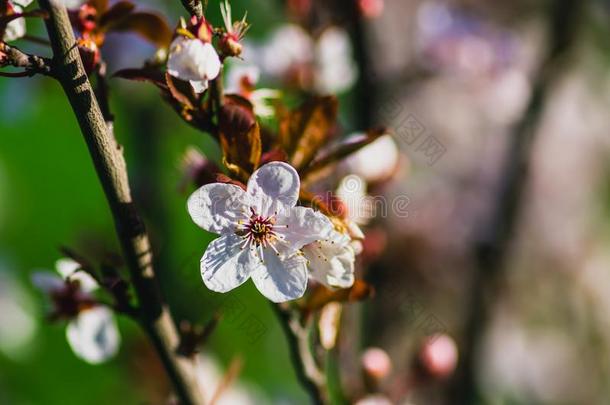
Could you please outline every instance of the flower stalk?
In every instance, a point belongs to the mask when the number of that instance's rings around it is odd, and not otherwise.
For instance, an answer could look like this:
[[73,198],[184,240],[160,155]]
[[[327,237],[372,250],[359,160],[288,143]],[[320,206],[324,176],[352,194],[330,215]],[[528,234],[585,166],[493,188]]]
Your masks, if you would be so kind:
[[318,366],[311,350],[308,328],[303,326],[295,316],[290,309],[286,309],[280,304],[270,303],[276,315],[284,333],[289,346],[290,356],[298,379],[300,383],[307,392],[313,404],[326,404],[328,399],[326,378],[324,374]]
[[116,230],[139,302],[138,318],[143,328],[147,333],[160,357],[173,385],[177,396],[183,404],[202,404],[201,392],[196,383],[193,363],[188,359],[180,356],[175,352],[179,342],[178,332],[169,311],[163,302],[152,265],[152,256],[150,244],[143,224],[134,206],[129,186],[126,165],[122,152],[105,120],[82,63],[65,6],[58,0],[40,0],[41,7],[50,15],[45,22],[54,55],[55,76],[62,86],[68,98],[77,119],[114,218]]

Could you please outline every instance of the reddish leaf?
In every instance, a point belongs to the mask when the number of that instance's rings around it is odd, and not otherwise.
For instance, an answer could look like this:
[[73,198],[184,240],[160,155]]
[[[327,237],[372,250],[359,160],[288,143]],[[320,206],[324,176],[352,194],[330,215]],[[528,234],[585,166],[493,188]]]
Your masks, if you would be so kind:
[[165,80],[165,76],[163,72],[158,69],[154,68],[148,68],[133,68],[123,69],[116,72],[111,77],[123,78],[128,80],[149,82],[154,84],[161,88],[166,89],[168,88]]
[[310,100],[296,110],[289,112],[280,112],[279,135],[280,143],[288,155],[290,163],[298,170],[307,166],[314,158],[318,150],[329,140],[331,132],[335,125],[337,117],[338,102],[335,96],[329,96],[325,97],[317,97]]
[[374,288],[369,284],[362,280],[356,279],[352,287],[344,289],[331,290],[321,285],[311,293],[301,305],[306,312],[315,311],[322,308],[322,307],[330,302],[354,302],[364,300],[374,295]]
[[381,136],[388,133],[387,129],[383,128],[379,128],[366,132],[368,133],[357,139],[341,143],[328,153],[314,161],[307,167],[300,171],[300,175],[304,182],[310,181],[312,177],[318,176],[326,170],[330,170],[332,166],[351,154],[374,141]]
[[97,10],[98,14],[100,15],[107,11],[108,9],[108,0],[88,0],[88,4],[90,5]]
[[258,166],[260,162],[262,149],[260,132],[260,128],[253,111],[252,105],[244,98],[237,96],[227,96],[219,114],[219,121],[220,143],[223,153],[223,160],[228,169],[238,178],[243,181],[247,181],[248,177]]
[[221,173],[217,173],[215,178],[216,182],[220,183],[229,184],[235,185],[241,188],[245,191],[246,189],[246,185],[240,181],[234,180],[227,176]]
[[159,47],[168,47],[171,41],[173,33],[166,20],[157,14],[146,12],[133,12],[119,20],[110,23],[106,28],[108,31],[129,32],[133,32],[138,34]]
[[197,98],[192,87],[189,82],[178,79],[172,76],[169,73],[165,73],[165,80],[172,97],[179,103],[184,107],[186,107],[192,110],[196,108],[194,106],[197,102]]
[[99,27],[104,30],[109,27],[114,23],[120,21],[129,15],[135,8],[135,4],[125,0],[123,0],[116,3],[108,10],[101,15],[99,22]]
[[284,150],[282,149],[276,148],[272,150],[264,153],[263,153],[261,157],[260,165],[263,165],[270,162],[276,161],[287,162],[288,158]]

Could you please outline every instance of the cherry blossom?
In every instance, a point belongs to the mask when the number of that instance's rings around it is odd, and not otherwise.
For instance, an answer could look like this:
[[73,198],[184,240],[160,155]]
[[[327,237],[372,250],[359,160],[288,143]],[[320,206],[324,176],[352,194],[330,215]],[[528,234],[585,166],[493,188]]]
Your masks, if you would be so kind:
[[210,289],[217,292],[227,292],[237,287],[250,278],[261,293],[273,302],[281,302],[297,299],[304,294],[307,284],[307,260],[299,249],[315,241],[326,238],[332,228],[332,224],[326,216],[309,208],[296,206],[299,195],[300,181],[295,169],[283,162],[271,162],[261,167],[250,176],[246,191],[233,184],[215,183],[202,186],[189,197],[187,207],[194,222],[207,231],[220,234],[219,238],[210,243],[201,260],[201,271],[204,283]]
[[173,41],[170,47],[169,55],[167,65],[167,72],[171,75],[182,80],[189,81],[197,93],[200,93],[206,90],[208,86],[208,81],[216,78],[220,74],[221,63],[218,55],[211,43],[195,38],[188,38],[184,36],[177,36]]
[[353,285],[354,281],[354,266],[356,253],[351,244],[352,240],[347,234],[339,232],[333,229],[329,233],[327,237],[306,245],[303,249],[304,255],[309,262],[312,278],[329,287],[334,288],[347,288]]
[[80,264],[70,259],[64,258],[57,261],[56,270],[60,277],[50,272],[38,272],[33,274],[32,282],[43,291],[49,294],[55,307],[52,316],[56,318],[65,318],[69,319],[66,331],[67,340],[74,353],[83,360],[92,364],[99,364],[111,358],[117,353],[120,343],[120,335],[112,311],[108,308],[98,303],[92,294],[99,286],[95,279],[90,275],[82,270]]

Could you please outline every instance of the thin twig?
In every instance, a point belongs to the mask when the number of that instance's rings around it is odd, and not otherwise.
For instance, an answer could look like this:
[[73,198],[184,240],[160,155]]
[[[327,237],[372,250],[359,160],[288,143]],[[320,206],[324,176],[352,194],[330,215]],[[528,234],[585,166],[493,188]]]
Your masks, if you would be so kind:
[[43,57],[26,53],[14,46],[9,45],[3,42],[0,42],[0,67],[5,66],[11,66],[25,69],[24,71],[15,73],[3,72],[3,75],[7,77],[28,77],[37,74],[41,74],[49,76],[53,76],[52,61]]
[[181,0],[184,7],[191,16],[202,17],[204,11],[207,6],[207,0],[202,1],[200,0]]
[[311,351],[308,329],[302,326],[297,317],[293,315],[289,309],[285,309],[277,304],[271,303],[272,308],[276,314],[287,340],[289,347],[291,360],[299,381],[303,387],[308,393],[313,403],[318,404],[323,404],[327,402],[326,383],[326,379],[323,372],[318,367]]
[[140,306],[140,322],[152,341],[174,386],[175,391],[182,404],[201,404],[202,400],[195,376],[194,365],[191,361],[176,354],[179,339],[176,327],[168,310],[163,303],[152,265],[152,255],[149,241],[143,224],[134,206],[131,195],[125,162],[121,148],[117,143],[107,125],[82,64],[66,9],[60,0],[40,0],[41,7],[49,13],[49,18],[45,22],[53,50],[56,75],[64,90],[74,111],[114,218],[115,226]]

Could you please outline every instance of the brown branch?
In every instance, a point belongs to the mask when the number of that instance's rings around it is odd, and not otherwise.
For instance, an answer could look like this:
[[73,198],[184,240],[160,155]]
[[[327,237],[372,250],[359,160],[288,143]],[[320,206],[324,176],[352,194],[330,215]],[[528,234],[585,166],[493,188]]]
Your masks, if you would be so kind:
[[202,17],[204,11],[207,6],[207,0],[203,0],[203,2],[200,0],[180,0],[184,7],[191,16]]
[[3,72],[3,75],[7,77],[28,77],[37,74],[41,74],[49,76],[53,76],[52,61],[46,58],[35,55],[28,54],[15,47],[0,41],[0,67],[5,66],[11,66],[25,69],[23,72],[11,73]]
[[81,61],[66,9],[60,0],[40,0],[41,7],[49,13],[49,19],[45,20],[54,55],[55,75],[65,91],[77,119],[114,218],[116,230],[140,306],[139,321],[153,343],[174,386],[175,391],[182,404],[201,404],[202,400],[195,376],[194,365],[191,361],[176,354],[179,338],[176,327],[169,311],[163,303],[152,265],[152,254],[147,234],[132,201],[125,162],[121,148],[117,143],[105,121]]
[[299,381],[303,387],[308,393],[311,399],[314,404],[324,404],[328,401],[327,394],[327,385],[325,376],[316,363],[310,345],[309,333],[308,328],[302,326],[297,317],[288,309],[283,308],[280,304],[270,303],[277,316],[286,337],[289,347],[291,360]]

